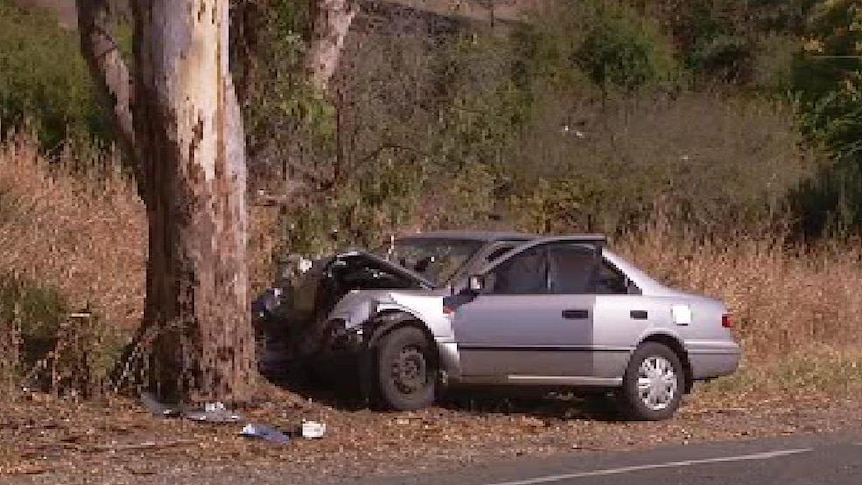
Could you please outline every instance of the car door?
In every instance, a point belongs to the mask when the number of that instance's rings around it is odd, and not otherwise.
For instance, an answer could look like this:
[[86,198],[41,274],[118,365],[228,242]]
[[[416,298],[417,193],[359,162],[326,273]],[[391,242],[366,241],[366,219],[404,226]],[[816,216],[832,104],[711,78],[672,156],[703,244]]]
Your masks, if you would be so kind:
[[605,259],[598,270],[596,284],[596,300],[594,310],[594,328],[593,339],[594,351],[593,372],[595,377],[620,379],[624,374],[628,361],[640,338],[648,328],[670,312],[659,302],[652,298],[641,295],[639,289],[626,278],[625,274]]
[[592,335],[592,311],[595,297],[586,291],[595,260],[594,251],[585,246],[551,243],[528,248],[501,262],[485,275],[485,289],[470,302],[459,307],[453,317],[453,327],[461,358],[462,373],[466,378],[477,377],[495,378],[504,381],[521,381],[527,383],[563,383],[567,377],[590,375],[591,357],[589,351]]

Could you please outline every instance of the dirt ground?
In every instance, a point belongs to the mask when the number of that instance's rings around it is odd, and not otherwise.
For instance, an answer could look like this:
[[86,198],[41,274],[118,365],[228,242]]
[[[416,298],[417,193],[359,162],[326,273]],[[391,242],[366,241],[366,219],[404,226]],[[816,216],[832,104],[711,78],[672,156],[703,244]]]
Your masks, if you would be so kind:
[[186,420],[153,417],[134,399],[116,399],[85,403],[38,394],[25,394],[0,400],[0,483],[209,483],[209,477],[237,476],[237,482],[262,473],[278,474],[286,483],[341,480],[376,474],[393,474],[453,468],[514,457],[646,448],[659,445],[823,432],[862,428],[862,395],[857,387],[831,393],[783,392],[733,395],[710,391],[691,394],[674,420],[655,423],[623,422],[609,402],[587,402],[572,398],[518,400],[464,396],[445,405],[411,413],[384,413],[365,409],[351,410],[343,404],[332,405],[267,384],[261,387],[259,404],[242,411],[246,422],[265,423],[291,433],[304,418],[327,423],[327,436],[314,440],[297,437],[282,445],[238,436],[243,424],[202,424]]

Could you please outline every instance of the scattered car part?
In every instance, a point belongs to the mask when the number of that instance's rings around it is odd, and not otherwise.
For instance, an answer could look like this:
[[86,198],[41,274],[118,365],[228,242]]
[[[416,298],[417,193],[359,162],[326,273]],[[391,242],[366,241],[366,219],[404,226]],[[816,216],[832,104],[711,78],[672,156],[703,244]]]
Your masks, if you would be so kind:
[[270,426],[251,423],[249,423],[244,426],[240,432],[240,435],[245,437],[261,439],[278,444],[284,444],[289,442],[290,438],[288,435]]
[[178,405],[171,405],[159,402],[155,395],[149,392],[142,392],[140,395],[141,401],[144,407],[150,411],[155,417],[179,417],[182,413],[182,408]]
[[326,424],[314,421],[303,421],[301,427],[301,434],[303,438],[312,439],[322,438],[326,432]]
[[151,412],[154,416],[161,417],[183,417],[194,421],[216,423],[233,423],[243,420],[240,414],[230,410],[222,402],[207,403],[201,408],[195,408],[191,409],[182,404],[169,404],[161,402],[157,399],[155,395],[149,392],[142,392],[140,396],[143,406]]
[[242,416],[239,414],[226,408],[223,402],[205,403],[203,408],[187,410],[183,411],[183,416],[188,419],[200,422],[219,423],[234,423],[242,420]]

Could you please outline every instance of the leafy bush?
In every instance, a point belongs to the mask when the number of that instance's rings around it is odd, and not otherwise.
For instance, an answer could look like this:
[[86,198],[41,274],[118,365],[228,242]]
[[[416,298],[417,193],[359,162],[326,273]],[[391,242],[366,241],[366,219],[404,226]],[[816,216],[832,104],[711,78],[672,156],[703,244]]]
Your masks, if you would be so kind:
[[124,342],[116,329],[106,324],[88,312],[70,316],[68,302],[57,290],[40,286],[15,276],[0,274],[0,348],[4,351],[0,361],[0,378],[19,381],[26,375],[29,379],[28,385],[36,384],[44,389],[59,393],[73,392],[88,397],[100,394],[105,390],[110,375],[120,355]]
[[327,252],[346,245],[372,247],[380,243],[384,235],[393,233],[411,224],[418,208],[420,189],[425,175],[421,164],[409,165],[387,153],[371,161],[365,173],[357,174],[344,185],[339,187],[337,194],[319,200],[314,208],[287,213],[283,223],[285,249],[305,255],[314,255]]
[[[501,32],[464,24],[444,34],[431,35],[411,20],[391,19],[384,33],[362,31],[348,48],[335,97],[314,101],[330,105],[333,116],[313,116],[331,122],[314,143],[291,149],[287,138],[302,139],[301,130],[286,129],[280,157],[314,168],[322,184],[312,185],[311,192],[289,197],[296,205],[283,211],[285,247],[311,255],[339,245],[378,243],[381,237],[407,228],[488,227],[518,226],[532,231],[569,232],[579,230],[621,232],[649,215],[656,200],[663,200],[693,224],[718,230],[725,224],[752,223],[782,212],[786,191],[810,175],[810,157],[792,123],[792,112],[785,103],[754,96],[686,93],[685,77],[673,59],[674,49],[657,22],[618,2],[592,0],[584,2],[546,2],[523,23]],[[294,56],[302,52],[302,30],[294,24],[292,28]],[[284,91],[293,100],[309,95],[296,91]],[[285,68],[270,66],[272,77]]]
[[586,37],[574,53],[575,61],[587,74],[592,81],[604,90],[610,87],[618,87],[628,91],[633,91],[655,82],[668,79],[674,69],[672,57],[656,27],[626,8],[600,3],[596,7],[596,17],[589,27]]
[[680,4],[672,25],[673,33],[680,43],[681,53],[686,66],[702,76],[726,82],[744,83],[750,79],[754,49],[754,44],[748,30],[745,17],[747,13],[736,0],[690,0]]
[[814,12],[809,29],[809,39],[795,66],[794,84],[799,100],[801,127],[812,143],[826,150],[830,158],[822,166],[818,177],[800,188],[795,201],[797,209],[802,216],[802,230],[808,234],[818,235],[825,230],[833,230],[858,232],[862,225],[862,106],[862,5],[853,0],[838,0],[824,3]]
[[40,10],[24,10],[17,7],[9,0],[0,0],[0,121],[20,126],[26,122],[32,123],[44,147],[54,147],[66,138],[93,134],[105,137],[108,127],[106,121],[99,108],[85,62],[79,52],[76,33],[62,30],[53,16]]
[[68,314],[68,307],[64,298],[54,289],[42,287],[12,275],[0,275],[0,324],[9,326],[14,323],[17,327],[17,338],[21,345],[20,364],[25,368],[31,367],[54,346],[59,327]]
[[232,24],[234,44],[231,50],[233,69],[240,97],[242,101],[251,176],[258,181],[268,179],[285,180],[293,175],[293,169],[301,163],[298,159],[329,162],[333,155],[335,116],[333,104],[320,93],[315,92],[307,81],[303,61],[310,34],[309,2],[298,0],[271,0],[266,2],[233,2]]
[[751,84],[762,91],[776,93],[777,96],[784,97],[792,89],[794,65],[800,42],[796,36],[784,34],[769,34],[758,41],[752,62],[752,75]]

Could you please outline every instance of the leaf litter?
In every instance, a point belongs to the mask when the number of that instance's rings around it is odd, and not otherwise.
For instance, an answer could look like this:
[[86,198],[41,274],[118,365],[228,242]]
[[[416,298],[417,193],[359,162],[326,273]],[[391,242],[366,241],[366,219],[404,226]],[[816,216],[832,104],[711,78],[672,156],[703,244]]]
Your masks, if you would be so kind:
[[[858,390],[837,390],[833,393],[767,392],[734,396],[730,393],[694,392],[673,420],[654,423],[625,422],[609,403],[572,399],[512,399],[452,401],[422,411],[391,413],[351,409],[301,397],[272,385],[264,384],[258,404],[241,410],[246,422],[259,427],[246,433],[273,438],[249,439],[241,436],[242,425],[166,419],[134,399],[110,398],[89,403],[29,392],[0,398],[0,480],[39,478],[45,483],[70,482],[89,477],[100,483],[135,483],[135,477],[164,478],[168,483],[180,475],[242,476],[252,470],[271,470],[296,481],[341,479],[374,474],[390,474],[446,468],[515,457],[647,448],[652,446],[862,428],[862,397]],[[326,423],[325,438],[289,440],[305,420]]]

